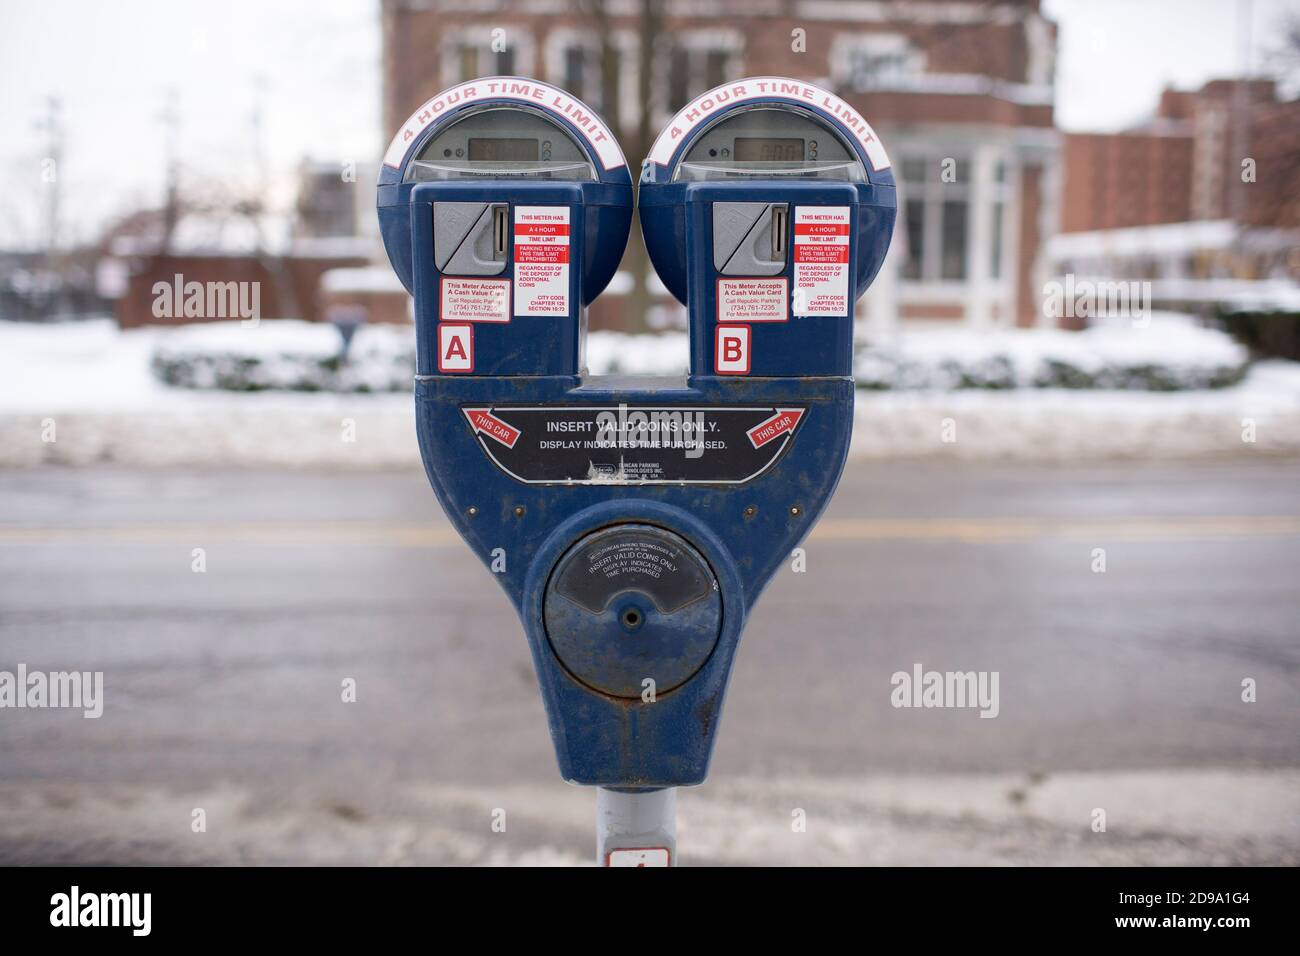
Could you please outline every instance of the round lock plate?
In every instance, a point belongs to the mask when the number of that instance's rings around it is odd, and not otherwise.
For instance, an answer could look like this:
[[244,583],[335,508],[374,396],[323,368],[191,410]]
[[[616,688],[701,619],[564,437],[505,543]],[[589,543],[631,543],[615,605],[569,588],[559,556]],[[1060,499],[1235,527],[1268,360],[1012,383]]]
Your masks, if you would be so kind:
[[555,654],[572,676],[598,691],[623,698],[641,698],[647,678],[653,680],[655,693],[664,693],[684,683],[706,662],[719,637],[722,620],[721,596],[715,576],[705,559],[681,537],[658,527],[626,523],[601,530],[579,540],[560,558],[549,580],[543,608],[545,629]]

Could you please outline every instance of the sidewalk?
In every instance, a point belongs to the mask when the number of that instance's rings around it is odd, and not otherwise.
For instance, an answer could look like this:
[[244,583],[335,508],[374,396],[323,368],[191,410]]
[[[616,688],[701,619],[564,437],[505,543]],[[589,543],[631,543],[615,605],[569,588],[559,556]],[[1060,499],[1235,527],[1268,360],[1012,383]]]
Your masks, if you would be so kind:
[[[683,865],[1295,865],[1300,862],[1300,827],[1295,809],[1300,770],[1200,770],[1076,773],[1033,779],[1011,774],[717,780],[679,793],[679,848]],[[118,784],[101,787],[38,783],[0,785],[0,863],[130,864],[587,865],[594,850],[594,789],[569,787],[557,779],[553,785],[522,787],[400,786],[345,799],[305,786],[267,791],[229,785],[192,793]],[[191,813],[198,806],[206,812],[207,832],[191,832]],[[1106,811],[1106,832],[1094,832],[1091,822],[1098,807]],[[494,811],[505,810],[506,832],[493,831]],[[806,813],[806,831],[791,828],[795,809]]]
[[[1300,454],[1300,376],[1288,364],[1258,366],[1242,385],[1217,391],[1161,393],[1042,390],[933,392],[859,392],[851,457],[856,459],[927,458],[1037,461],[1177,458]],[[0,467],[113,463],[136,466],[275,466],[349,470],[420,467],[410,395],[349,395],[285,393],[227,394],[175,390],[143,405],[60,408],[0,411]],[[52,421],[55,441],[41,440]],[[1242,440],[1253,423],[1254,442]]]

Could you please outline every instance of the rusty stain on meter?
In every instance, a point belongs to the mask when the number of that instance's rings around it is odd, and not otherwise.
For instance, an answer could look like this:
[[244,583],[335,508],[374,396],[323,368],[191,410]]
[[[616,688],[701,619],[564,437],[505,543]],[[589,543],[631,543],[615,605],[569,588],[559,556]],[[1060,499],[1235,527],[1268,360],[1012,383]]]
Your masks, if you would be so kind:
[[714,574],[703,556],[680,536],[652,525],[628,524],[605,528],[580,540],[561,557],[551,577],[544,603],[544,619],[548,637],[557,657],[574,677],[597,690],[617,697],[640,698],[651,680],[656,696],[681,685],[704,664],[717,641],[722,623],[721,597]]

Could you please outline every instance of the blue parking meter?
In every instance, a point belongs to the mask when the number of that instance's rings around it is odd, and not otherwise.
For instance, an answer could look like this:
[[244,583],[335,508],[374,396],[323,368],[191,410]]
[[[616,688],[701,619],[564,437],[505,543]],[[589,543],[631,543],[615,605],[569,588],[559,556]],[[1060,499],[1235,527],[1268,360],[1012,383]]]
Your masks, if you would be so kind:
[[[709,91],[686,106],[662,131],[642,169],[639,208],[646,247],[662,281],[689,310],[693,383],[735,376],[745,390],[765,379],[819,379],[851,408],[853,306],[877,274],[888,250],[896,212],[895,187],[887,156],[870,125],[845,101],[811,84],[786,78],[761,77],[741,80]],[[823,450],[843,455],[846,439]]]
[[[378,182],[378,216],[387,255],[405,287],[414,296],[417,333],[417,383],[439,390],[439,400],[454,401],[460,393],[442,377],[492,376],[505,386],[515,377],[545,377],[578,382],[583,310],[613,276],[625,247],[631,219],[631,182],[623,155],[606,124],[589,108],[565,92],[532,79],[491,76],[445,90],[419,108],[396,135],[386,153]],[[422,446],[426,463],[448,450]]]
[[769,79],[743,80],[696,99],[664,129],[642,171],[640,209],[646,244],[661,279],[690,310],[691,374],[680,381],[586,376],[582,367],[583,309],[610,280],[625,246],[631,211],[631,178],[607,126],[583,104],[551,86],[520,78],[490,78],[458,86],[425,103],[393,141],[379,183],[379,214],[388,257],[414,298],[419,353],[415,390],[419,444],[429,480],[459,534],[498,578],[520,615],[531,650],[562,776],[610,794],[645,796],[645,803],[602,803],[602,845],[602,863],[644,865],[671,860],[673,836],[644,817],[671,806],[671,788],[705,779],[736,647],[748,615],[765,584],[821,514],[839,479],[853,426],[852,317],[854,304],[882,264],[895,217],[894,190],[885,155],[866,122],[845,103],[806,83]]

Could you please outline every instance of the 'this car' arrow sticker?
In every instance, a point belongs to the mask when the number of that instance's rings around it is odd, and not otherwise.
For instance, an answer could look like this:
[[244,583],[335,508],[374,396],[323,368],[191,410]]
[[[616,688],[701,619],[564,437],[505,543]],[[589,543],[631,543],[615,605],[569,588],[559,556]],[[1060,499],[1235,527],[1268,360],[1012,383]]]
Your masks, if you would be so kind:
[[798,408],[777,409],[777,413],[758,425],[750,429],[746,433],[755,448],[759,448],[794,430],[803,414],[803,410]]
[[520,431],[492,414],[491,410],[487,408],[465,408],[463,411],[476,434],[486,434],[508,448],[513,448],[520,436]]

